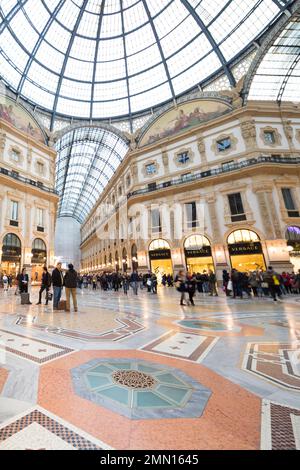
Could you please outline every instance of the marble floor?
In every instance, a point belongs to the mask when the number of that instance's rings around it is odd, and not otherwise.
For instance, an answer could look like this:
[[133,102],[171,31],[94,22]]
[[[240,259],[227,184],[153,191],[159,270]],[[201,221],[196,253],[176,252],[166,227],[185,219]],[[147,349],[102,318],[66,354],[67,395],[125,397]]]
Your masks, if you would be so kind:
[[101,449],[144,450],[261,449],[300,449],[300,297],[291,296],[276,304],[270,299],[228,300],[222,293],[218,298],[198,294],[195,299],[196,307],[180,306],[177,292],[170,288],[160,288],[157,296],[140,290],[139,295],[83,290],[78,292],[79,312],[53,312],[51,305],[37,306],[38,288],[31,288],[32,305],[22,306],[13,289],[7,293],[0,289],[0,449]]

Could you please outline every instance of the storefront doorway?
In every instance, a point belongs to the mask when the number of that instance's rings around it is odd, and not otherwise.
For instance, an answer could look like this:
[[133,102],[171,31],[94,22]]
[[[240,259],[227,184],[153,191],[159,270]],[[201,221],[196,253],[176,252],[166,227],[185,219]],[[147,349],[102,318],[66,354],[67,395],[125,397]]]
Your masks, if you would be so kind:
[[255,232],[246,229],[244,230],[238,230],[231,233],[228,238],[228,246],[232,268],[242,272],[249,272],[257,270],[265,270],[266,266],[261,243],[259,237]]
[[47,249],[45,244],[43,240],[39,239],[35,239],[32,246],[32,260],[31,258],[32,268],[31,273],[32,273],[31,277],[33,282],[41,282],[43,270],[43,266],[47,265]]
[[290,257],[290,261],[293,265],[294,272],[298,272],[300,268],[300,227],[296,226],[289,226],[286,231],[285,237],[286,237],[289,253]]
[[206,273],[210,270],[214,271],[214,264],[212,256],[211,246],[209,240],[205,237],[201,235],[192,235],[187,238],[184,243],[184,250],[187,269],[190,273],[201,273],[206,272]]
[[156,274],[157,278],[159,284],[161,284],[162,277],[164,274],[173,276],[173,267],[172,263],[170,246],[168,242],[162,239],[159,239],[152,241],[149,247],[149,257],[150,261],[151,271]]
[[21,263],[21,242],[19,238],[14,234],[10,233],[5,236],[3,240],[2,250],[1,265],[1,270],[2,274],[5,273],[8,275],[12,275],[15,278],[20,271]]

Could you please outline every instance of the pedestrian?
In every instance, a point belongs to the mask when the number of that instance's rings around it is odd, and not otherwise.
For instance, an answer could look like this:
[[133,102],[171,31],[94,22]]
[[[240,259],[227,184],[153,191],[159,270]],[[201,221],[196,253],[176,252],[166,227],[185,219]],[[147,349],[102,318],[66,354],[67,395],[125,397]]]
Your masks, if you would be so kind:
[[183,270],[180,270],[175,278],[175,283],[176,289],[181,295],[180,301],[180,305],[187,305],[184,303],[185,297],[186,288],[185,281],[185,274]]
[[186,287],[189,297],[189,301],[192,306],[195,306],[193,298],[195,294],[196,288],[196,281],[195,276],[189,273],[187,273],[186,280]]
[[41,287],[39,291],[39,300],[37,304],[38,305],[42,304],[41,300],[43,291],[46,290],[46,301],[45,305],[48,305],[49,298],[48,297],[49,290],[51,286],[52,281],[50,273],[49,273],[47,268],[46,265],[43,269],[42,279],[41,283]]
[[210,296],[214,296],[212,295],[218,296],[218,294],[216,286],[216,277],[215,273],[211,270],[209,270],[208,277],[209,284]]
[[138,288],[139,280],[139,276],[137,271],[133,271],[133,272],[130,277],[130,282],[133,289],[135,295],[138,295]]
[[75,312],[79,311],[78,310],[77,301],[77,273],[74,268],[73,264],[69,264],[68,266],[68,270],[65,275],[64,277],[63,284],[65,286],[66,292],[66,311],[70,313],[70,297],[72,294],[72,299]]
[[52,273],[53,296],[53,310],[58,310],[58,307],[62,292],[64,279],[63,280],[62,265],[59,261],[56,266]]

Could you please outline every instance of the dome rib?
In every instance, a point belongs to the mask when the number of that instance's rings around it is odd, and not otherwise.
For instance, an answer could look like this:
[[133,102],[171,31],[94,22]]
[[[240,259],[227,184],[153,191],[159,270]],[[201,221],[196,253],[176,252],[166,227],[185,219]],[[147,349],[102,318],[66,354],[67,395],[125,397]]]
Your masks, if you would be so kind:
[[73,46],[76,35],[78,29],[87,5],[89,0],[84,0],[78,16],[71,36],[66,53],[64,59],[56,92],[54,101],[53,112],[51,120],[50,130],[52,131],[54,127],[54,123],[56,115],[57,106],[60,92],[67,64],[72,47]]

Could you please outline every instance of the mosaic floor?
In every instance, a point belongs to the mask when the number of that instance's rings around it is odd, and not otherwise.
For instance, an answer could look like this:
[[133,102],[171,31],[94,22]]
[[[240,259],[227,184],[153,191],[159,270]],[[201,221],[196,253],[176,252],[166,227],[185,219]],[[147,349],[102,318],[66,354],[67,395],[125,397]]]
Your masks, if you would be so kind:
[[36,306],[38,291],[34,287],[31,293],[32,305],[23,307],[13,291],[6,293],[0,290],[0,450],[73,449],[165,449],[189,450],[216,449],[300,449],[300,298],[286,296],[283,302],[274,303],[271,299],[242,300],[196,296],[196,307],[180,307],[177,292],[167,288],[160,288],[157,296],[141,291],[137,297],[131,294],[82,291],[78,293],[79,313],[52,312],[51,306]]

